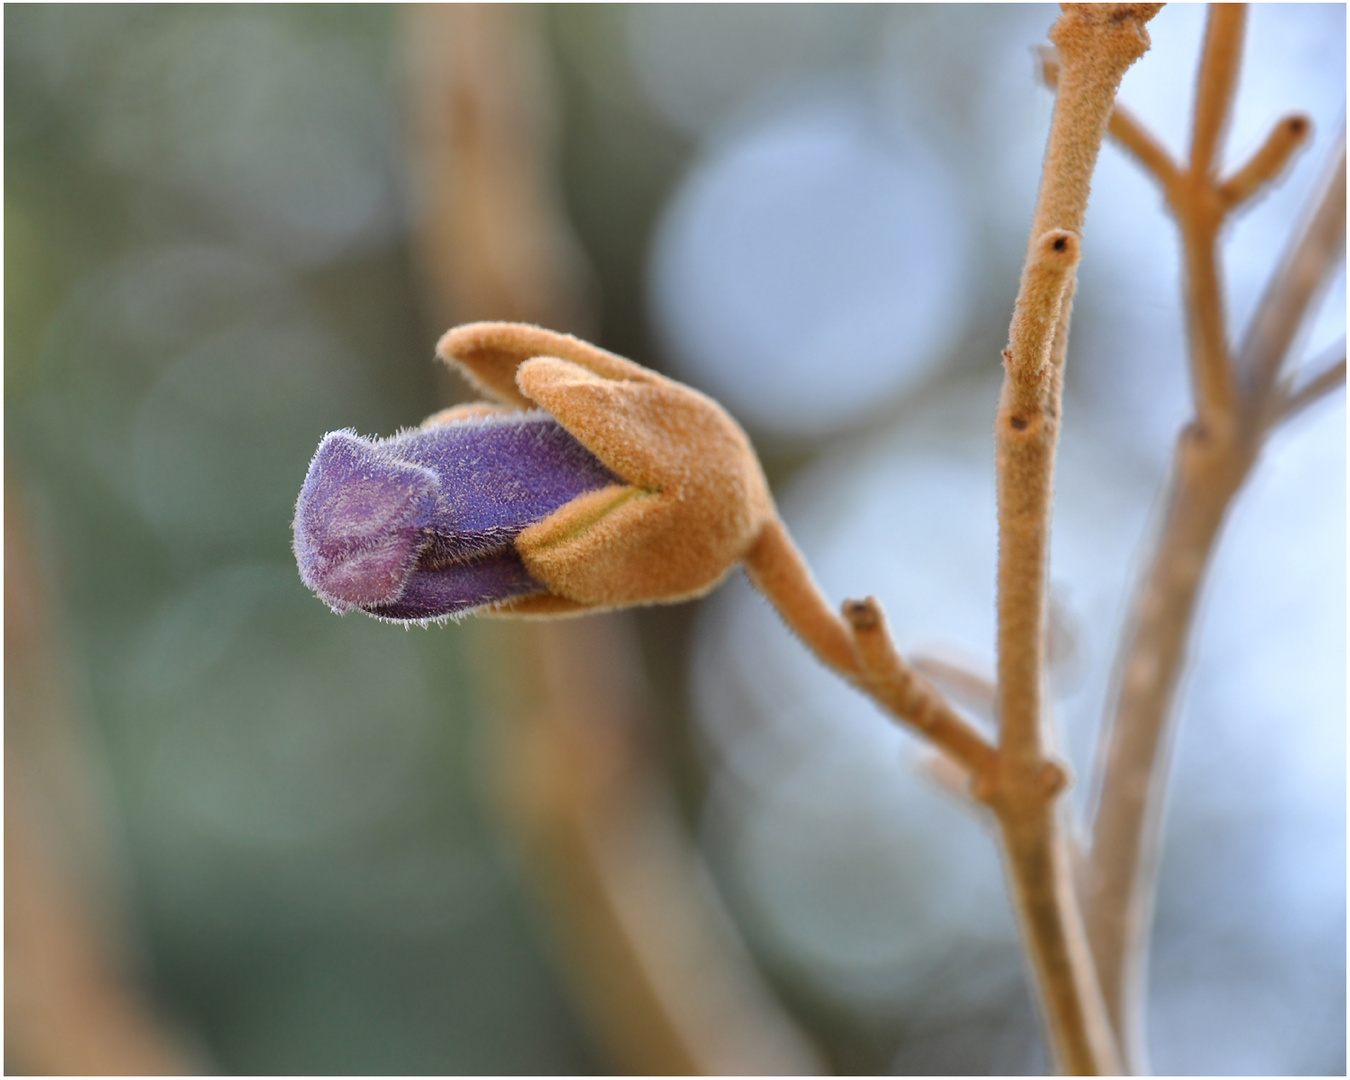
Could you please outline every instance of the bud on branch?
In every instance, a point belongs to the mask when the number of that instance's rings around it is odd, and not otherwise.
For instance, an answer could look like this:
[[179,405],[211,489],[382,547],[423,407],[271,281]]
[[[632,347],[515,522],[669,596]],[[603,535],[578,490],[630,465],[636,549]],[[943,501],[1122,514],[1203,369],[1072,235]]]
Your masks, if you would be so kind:
[[447,410],[428,419],[419,429],[373,441],[345,431],[326,435],[312,462],[297,505],[293,545],[303,581],[337,612],[357,609],[386,620],[427,622],[485,609],[492,613],[549,615],[688,599],[711,589],[742,558],[775,514],[768,487],[747,437],[718,404],[689,388],[570,336],[526,325],[485,322],[456,328],[442,337],[437,353],[496,401]]

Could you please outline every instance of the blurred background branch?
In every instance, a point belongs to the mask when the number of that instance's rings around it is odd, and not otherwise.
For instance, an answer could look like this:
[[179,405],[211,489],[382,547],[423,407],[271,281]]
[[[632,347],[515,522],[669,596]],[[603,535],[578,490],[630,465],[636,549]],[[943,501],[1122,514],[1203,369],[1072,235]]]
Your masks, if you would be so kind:
[[[1177,718],[1173,702],[1185,666],[1201,590],[1232,503],[1260,457],[1269,431],[1266,418],[1279,414],[1284,388],[1276,383],[1313,298],[1327,286],[1336,254],[1343,251],[1345,224],[1345,158],[1343,133],[1333,149],[1330,178],[1314,200],[1291,244],[1293,251],[1275,272],[1247,337],[1263,344],[1232,349],[1225,315],[1229,302],[1220,274],[1220,237],[1228,216],[1238,208],[1231,186],[1220,179],[1219,157],[1235,101],[1248,9],[1238,5],[1211,5],[1200,65],[1190,161],[1183,171],[1163,177],[1166,201],[1183,239],[1185,295],[1196,413],[1179,437],[1161,530],[1147,559],[1117,663],[1118,695],[1106,733],[1084,884],[1093,948],[1108,1005],[1131,1072],[1146,1069],[1146,970],[1159,868],[1170,753]],[[1269,185],[1293,145],[1279,154],[1258,153],[1253,160],[1270,162],[1257,173]],[[1278,145],[1291,124],[1281,119],[1262,146]],[[1308,135],[1306,116],[1293,125],[1294,144]],[[1264,187],[1253,180],[1239,185],[1249,200]]]
[[[632,614],[614,613],[573,620],[507,623],[492,628],[485,691],[498,691],[489,739],[497,800],[527,857],[565,973],[580,997],[583,1012],[620,1074],[793,1074],[819,1071],[815,1053],[768,993],[721,906],[652,755],[656,737],[646,711]],[[433,5],[411,10],[406,35],[414,61],[411,91],[416,133],[413,154],[426,208],[417,235],[434,308],[456,321],[492,319],[523,321],[583,333],[596,324],[588,300],[589,271],[561,211],[548,66],[534,9],[495,5]]]
[[47,567],[38,558],[37,526],[16,474],[8,472],[5,487],[5,979],[5,1072],[52,1074],[178,1075],[198,1071],[202,1062],[166,1024],[137,985],[115,857],[102,826],[108,815],[96,777],[95,755],[76,715],[67,684],[71,671],[63,656],[54,622],[58,610]]
[[505,13],[490,5],[419,5],[406,12],[403,33],[408,70],[412,173],[418,194],[416,241],[429,314],[443,326],[486,319],[530,322],[587,337],[594,325],[594,276],[564,214],[556,177],[559,140],[553,75],[534,9]]

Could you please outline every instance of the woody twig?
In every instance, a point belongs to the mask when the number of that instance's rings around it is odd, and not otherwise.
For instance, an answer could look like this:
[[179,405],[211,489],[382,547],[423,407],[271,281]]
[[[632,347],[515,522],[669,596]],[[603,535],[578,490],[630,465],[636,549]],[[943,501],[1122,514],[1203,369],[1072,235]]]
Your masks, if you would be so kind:
[[1119,1071],[1117,1050],[1088,949],[1070,876],[1068,847],[1054,804],[1064,779],[1045,753],[1044,660],[1051,491],[1075,268],[1091,177],[1122,76],[1149,46],[1145,25],[1161,4],[1068,5],[1050,35],[1059,55],[1058,96],[1031,235],[1030,248],[1005,356],[1006,375],[996,428],[999,486],[998,708],[1001,729],[998,782],[990,802],[1000,822],[1012,891],[1056,1059],[1063,1072],[1085,1074]]
[[[1027,260],[1005,354],[1006,376],[997,422],[1000,546],[999,561],[997,709],[1001,731],[996,748],[896,653],[875,600],[845,603],[843,622],[833,614],[777,521],[745,559],[751,577],[816,654],[967,771],[972,795],[991,808],[1000,826],[1011,889],[1053,1053],[1062,1071],[1074,1074],[1113,1073],[1119,1068],[1115,1039],[1093,966],[1071,878],[1069,850],[1055,807],[1068,775],[1046,752],[1044,682],[1051,491],[1074,277],[1091,176],[1123,73],[1149,46],[1144,26],[1161,4],[1068,5],[1053,30],[1060,90],[1047,151]],[[1140,142],[1151,157],[1160,154],[1153,144]]]
[[984,789],[994,764],[994,749],[988,738],[969,722],[897,652],[888,632],[880,606],[874,598],[844,603],[842,617],[833,611],[783,524],[775,518],[745,558],[745,567],[753,584],[771,600],[788,625],[822,661],[867,694],[894,719],[926,739],[964,772],[975,796]]

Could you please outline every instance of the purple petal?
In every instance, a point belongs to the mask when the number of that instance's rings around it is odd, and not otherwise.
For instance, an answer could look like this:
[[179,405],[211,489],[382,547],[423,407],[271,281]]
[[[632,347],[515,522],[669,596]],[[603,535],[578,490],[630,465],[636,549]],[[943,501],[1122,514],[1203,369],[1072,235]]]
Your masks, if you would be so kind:
[[547,413],[535,411],[441,424],[381,440],[363,439],[348,431],[326,435],[313,459],[298,502],[294,527],[294,548],[303,581],[338,612],[356,607],[382,618],[420,621],[458,614],[483,605],[544,590],[525,569],[512,543],[519,533],[581,494],[621,482]]
[[417,569],[408,580],[401,597],[391,603],[367,606],[362,609],[377,617],[402,621],[433,619],[465,613],[475,608],[514,597],[544,591],[544,587],[530,576],[514,547],[473,560],[432,569]]
[[324,437],[312,462],[298,501],[294,529],[294,548],[303,582],[336,609],[395,600],[429,540],[425,532],[438,506],[439,482],[433,471],[381,452],[378,447],[348,432],[335,432]]
[[381,442],[379,447],[401,460],[432,470],[440,480],[442,497],[432,524],[438,561],[467,557],[508,544],[514,536],[579,495],[620,481],[547,413],[535,411],[449,423],[412,431]]

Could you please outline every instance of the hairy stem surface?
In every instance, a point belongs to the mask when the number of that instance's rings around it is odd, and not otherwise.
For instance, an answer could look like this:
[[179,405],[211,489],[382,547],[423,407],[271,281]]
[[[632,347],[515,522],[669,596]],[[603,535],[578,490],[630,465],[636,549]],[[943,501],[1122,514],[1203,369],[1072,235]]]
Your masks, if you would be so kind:
[[885,711],[945,753],[968,776],[972,792],[978,795],[987,785],[994,765],[994,750],[988,739],[955,710],[942,694],[912,668],[896,650],[888,632],[880,606],[874,599],[845,602],[843,619],[833,611],[782,521],[774,518],[743,560],[752,583],[771,601],[786,623],[825,664],[868,695]]
[[1069,875],[1068,848],[1054,803],[1064,785],[1064,773],[1045,756],[1044,680],[1048,557],[1054,469],[1074,274],[1091,179],[1124,71],[1149,47],[1144,26],[1160,5],[1068,5],[1050,35],[1058,50],[1058,93],[1027,258],[1004,359],[1006,374],[996,425],[999,533],[998,582],[998,710],[1001,728],[996,779],[988,800],[999,821],[1010,887],[1054,1057],[1063,1073],[1098,1074],[1119,1072],[1117,1052]]

